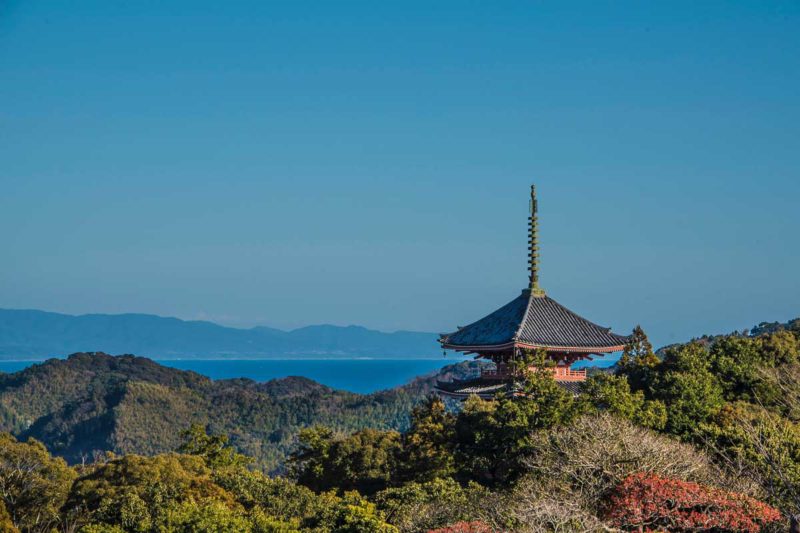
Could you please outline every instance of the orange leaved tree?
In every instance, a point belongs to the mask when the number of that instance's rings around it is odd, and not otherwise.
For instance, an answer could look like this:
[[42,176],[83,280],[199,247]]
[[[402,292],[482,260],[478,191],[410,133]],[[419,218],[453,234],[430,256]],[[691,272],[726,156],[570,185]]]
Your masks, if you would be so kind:
[[612,524],[625,530],[687,532],[701,531],[758,533],[765,525],[781,520],[781,513],[769,505],[744,495],[698,484],[644,473],[639,473],[626,477],[613,491],[610,498],[606,517]]

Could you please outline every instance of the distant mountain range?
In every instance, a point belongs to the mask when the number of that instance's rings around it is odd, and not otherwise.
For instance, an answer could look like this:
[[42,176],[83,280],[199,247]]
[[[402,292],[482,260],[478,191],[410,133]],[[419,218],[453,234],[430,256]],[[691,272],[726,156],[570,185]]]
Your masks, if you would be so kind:
[[0,359],[43,359],[78,352],[102,351],[116,353],[134,353],[157,359],[202,358],[228,358],[232,359],[294,357],[301,358],[324,357],[341,357],[404,358],[441,356],[435,333],[404,331],[387,333],[354,326],[315,325],[288,331],[265,327],[238,329],[203,321],[190,321],[144,314],[125,314],[115,315],[93,314],[76,316],[35,310],[0,309]]

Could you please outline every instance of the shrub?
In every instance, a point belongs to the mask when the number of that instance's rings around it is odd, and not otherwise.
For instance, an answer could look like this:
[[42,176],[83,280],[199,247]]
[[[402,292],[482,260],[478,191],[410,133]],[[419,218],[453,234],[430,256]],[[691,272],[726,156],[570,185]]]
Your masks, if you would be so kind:
[[628,477],[617,486],[610,498],[607,517],[615,526],[628,530],[665,530],[677,532],[705,531],[758,533],[764,526],[781,520],[781,514],[770,506],[744,495],[705,486],[695,483],[666,478],[646,473],[638,473]]

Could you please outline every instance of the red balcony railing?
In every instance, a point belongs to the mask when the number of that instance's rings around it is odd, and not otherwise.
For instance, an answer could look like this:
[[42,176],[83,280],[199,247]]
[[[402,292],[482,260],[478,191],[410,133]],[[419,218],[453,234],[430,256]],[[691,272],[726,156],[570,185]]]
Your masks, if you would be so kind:
[[[556,366],[549,369],[553,372],[553,376],[556,381],[586,381],[587,373],[586,369],[580,369],[574,370],[566,366]],[[504,365],[493,369],[481,369],[481,377],[487,379],[495,379],[500,380],[513,378],[516,373]]]
[[586,381],[587,373],[586,369],[580,369],[574,370],[566,366],[557,366],[553,368],[554,374],[554,379],[557,381]]

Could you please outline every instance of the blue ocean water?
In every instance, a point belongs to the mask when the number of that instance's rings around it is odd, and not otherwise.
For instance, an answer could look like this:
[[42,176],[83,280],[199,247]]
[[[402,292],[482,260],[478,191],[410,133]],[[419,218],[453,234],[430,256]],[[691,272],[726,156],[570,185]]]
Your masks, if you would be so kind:
[[[411,381],[415,377],[436,371],[444,366],[464,360],[455,358],[436,359],[384,360],[385,359],[311,360],[156,360],[159,364],[184,370],[190,370],[214,379],[224,379],[245,377],[261,382],[289,376],[303,376],[333,388],[360,393],[369,393],[405,384]],[[0,361],[0,372],[12,373],[37,363],[29,361]]]
[[[406,360],[388,359],[369,359],[247,360],[156,360],[159,364],[184,370],[190,370],[214,379],[224,379],[245,377],[260,382],[290,376],[303,376],[333,388],[360,393],[368,393],[390,388],[408,383],[415,377],[427,374],[438,370],[444,366],[468,359],[450,357],[439,359],[410,359]],[[37,363],[29,361],[0,361],[0,372],[12,373]],[[610,366],[616,359],[578,362],[574,367],[591,366]]]
[[419,359],[405,360],[362,359],[346,360],[233,360],[229,361],[209,360],[189,360],[157,361],[163,365],[196,372],[214,379],[222,379],[246,377],[260,382],[290,376],[300,376],[308,378],[333,388],[360,393],[368,393],[390,388],[408,383],[416,377],[436,371],[444,366],[458,362],[458,360],[441,358],[424,360]]

